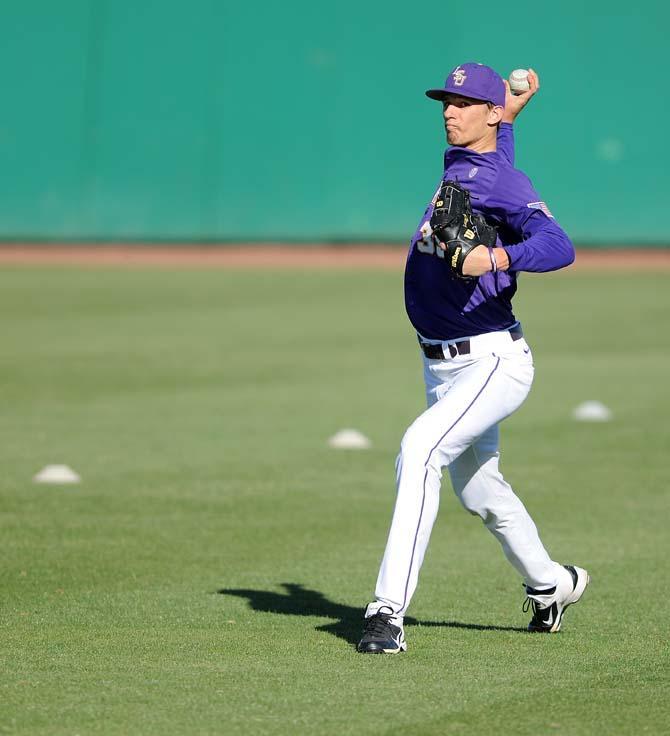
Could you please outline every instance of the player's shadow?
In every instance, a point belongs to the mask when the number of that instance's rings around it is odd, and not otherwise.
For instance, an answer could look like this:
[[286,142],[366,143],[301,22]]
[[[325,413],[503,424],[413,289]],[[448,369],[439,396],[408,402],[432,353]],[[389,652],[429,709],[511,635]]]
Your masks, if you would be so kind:
[[[332,622],[315,627],[319,631],[324,631],[355,645],[360,638],[362,629],[363,609],[331,601],[320,592],[296,583],[282,583],[286,593],[246,589],[218,589],[217,594],[236,596],[247,599],[252,609],[256,611],[279,614],[331,618]],[[430,621],[418,620],[412,617],[405,617],[405,624],[411,625],[465,629],[476,631],[510,631],[527,633],[525,628],[462,623],[455,621]]]

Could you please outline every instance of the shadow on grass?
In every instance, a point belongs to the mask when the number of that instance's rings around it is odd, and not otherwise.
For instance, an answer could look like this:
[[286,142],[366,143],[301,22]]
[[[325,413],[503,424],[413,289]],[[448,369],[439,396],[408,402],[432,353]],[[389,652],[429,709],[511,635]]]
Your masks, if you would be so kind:
[[[282,583],[286,593],[246,589],[218,589],[217,594],[236,596],[247,599],[252,609],[256,611],[286,615],[310,616],[334,619],[333,622],[315,627],[317,631],[324,631],[355,645],[360,638],[363,618],[363,608],[357,608],[329,600],[321,592],[307,588],[300,584],[292,583]],[[464,629],[476,631],[507,631],[527,633],[526,628],[474,624],[452,621],[428,621],[418,620],[412,617],[404,617],[405,624],[410,625]]]

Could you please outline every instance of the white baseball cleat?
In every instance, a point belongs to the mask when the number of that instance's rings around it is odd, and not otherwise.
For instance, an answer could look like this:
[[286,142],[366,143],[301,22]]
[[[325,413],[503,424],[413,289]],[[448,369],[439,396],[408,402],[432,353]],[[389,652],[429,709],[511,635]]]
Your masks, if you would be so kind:
[[365,619],[363,635],[357,646],[357,651],[363,653],[386,654],[395,654],[406,650],[407,646],[405,641],[402,620],[394,616],[392,609],[383,605],[375,614],[370,616]]
[[536,590],[526,585],[527,598],[523,608],[525,613],[532,604],[533,616],[527,627],[530,632],[553,633],[560,631],[563,614],[567,607],[579,601],[590,581],[590,577],[586,570],[575,566],[563,565],[564,569],[568,571],[569,576],[563,576],[556,586],[547,590]]

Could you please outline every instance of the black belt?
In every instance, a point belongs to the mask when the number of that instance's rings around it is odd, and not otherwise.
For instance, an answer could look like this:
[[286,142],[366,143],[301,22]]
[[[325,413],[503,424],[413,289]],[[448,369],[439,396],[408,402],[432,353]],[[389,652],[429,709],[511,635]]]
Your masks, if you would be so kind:
[[[447,357],[444,352],[443,348],[443,344],[430,344],[422,342],[419,337],[419,343],[426,357],[430,359],[439,360],[443,360]],[[470,340],[466,339],[455,343],[450,343],[446,346],[448,349],[450,357],[453,358],[457,355],[465,355],[471,352]],[[511,328],[507,331],[510,335],[513,342],[523,337],[523,332],[520,325]]]

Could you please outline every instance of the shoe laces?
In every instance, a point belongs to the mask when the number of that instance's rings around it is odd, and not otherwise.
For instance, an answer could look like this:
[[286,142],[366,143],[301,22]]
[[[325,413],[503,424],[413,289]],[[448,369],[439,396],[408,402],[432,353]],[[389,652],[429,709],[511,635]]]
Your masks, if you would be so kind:
[[527,597],[523,605],[522,609],[524,613],[527,613],[529,609],[532,605],[533,617],[532,615],[531,625],[546,627],[551,622],[547,620],[547,616],[553,611],[553,606],[542,607],[537,601],[529,597]]
[[537,616],[539,610],[539,605],[536,600],[529,597],[527,597],[524,602],[522,608],[523,613],[527,613],[531,606],[533,611],[534,616]]
[[392,618],[392,614],[380,613],[379,612],[365,619],[365,623],[364,630],[366,634],[369,634],[379,636],[387,635],[390,624],[390,619]]
[[527,595],[521,610],[525,613],[532,607],[534,618],[541,617],[541,613],[540,612],[548,610],[551,606],[541,606],[539,602],[528,593],[531,592],[534,594],[543,595],[553,594],[557,588],[553,588],[545,590],[535,590],[526,585],[524,585]]

